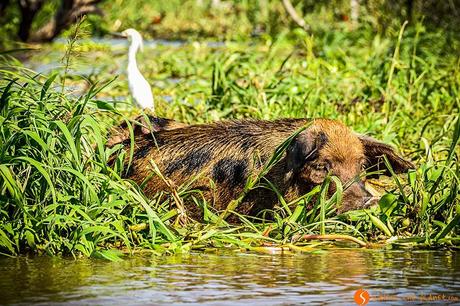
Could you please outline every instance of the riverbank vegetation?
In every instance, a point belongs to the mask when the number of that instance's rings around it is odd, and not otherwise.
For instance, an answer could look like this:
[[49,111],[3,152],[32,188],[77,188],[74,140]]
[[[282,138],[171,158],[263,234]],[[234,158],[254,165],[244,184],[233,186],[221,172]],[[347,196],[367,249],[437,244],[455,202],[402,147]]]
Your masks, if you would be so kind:
[[[122,178],[122,167],[108,167],[107,162],[118,149],[104,147],[110,127],[137,114],[132,108],[124,75],[125,45],[117,41],[80,40],[84,33],[94,31],[90,18],[67,33],[70,38],[36,50],[0,52],[0,252],[6,256],[29,252],[94,256],[116,260],[121,251],[150,250],[157,253],[180,252],[211,247],[234,247],[266,252],[267,247],[289,249],[294,252],[311,252],[326,243],[312,238],[342,238],[362,245],[436,247],[458,248],[460,242],[459,149],[460,59],[458,55],[459,43],[453,34],[444,29],[432,29],[422,22],[393,26],[382,31],[373,28],[371,22],[351,27],[348,22],[341,21],[321,30],[321,23],[309,33],[294,27],[290,30],[281,23],[276,34],[266,33],[250,40],[232,31],[240,39],[217,44],[201,40],[147,44],[145,52],[138,57],[142,72],[152,85],[158,115],[189,123],[200,123],[231,118],[329,117],[341,120],[358,132],[368,134],[394,146],[417,165],[417,169],[406,174],[377,181],[372,179],[368,187],[382,198],[374,208],[336,215],[334,205],[341,198],[341,189],[330,200],[325,196],[327,184],[298,200],[295,210],[281,199],[272,221],[254,220],[241,215],[241,225],[228,224],[220,217],[223,212],[205,211],[205,223],[194,222],[181,213],[181,203],[192,200],[203,206],[199,193],[184,186],[175,186],[166,197],[146,198],[138,186]],[[267,183],[261,179],[248,183],[248,188]],[[333,11],[318,12],[317,16],[333,16]],[[158,34],[142,27],[148,33]]]

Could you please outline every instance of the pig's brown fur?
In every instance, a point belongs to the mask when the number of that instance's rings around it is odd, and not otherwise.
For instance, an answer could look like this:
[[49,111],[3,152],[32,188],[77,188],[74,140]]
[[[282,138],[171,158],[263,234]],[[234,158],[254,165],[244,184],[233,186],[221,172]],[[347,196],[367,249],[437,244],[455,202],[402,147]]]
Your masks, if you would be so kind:
[[[140,184],[148,177],[152,177],[144,184],[145,195],[152,196],[162,190],[168,190],[168,186],[156,175],[152,176],[152,161],[157,165],[164,176],[178,186],[190,181],[192,177],[199,176],[189,188],[201,190],[209,205],[219,211],[225,209],[229,202],[240,195],[249,176],[256,176],[272,155],[277,147],[302,127],[310,125],[293,140],[282,159],[268,172],[266,178],[275,185],[287,201],[291,201],[308,192],[314,186],[322,183],[327,173],[324,168],[340,178],[344,184],[355,179],[368,159],[376,165],[379,150],[372,152],[373,156],[366,156],[366,151],[373,151],[372,143],[379,144],[391,162],[395,161],[395,168],[402,172],[413,165],[397,156],[391,148],[370,138],[361,138],[340,122],[326,119],[283,119],[273,121],[251,120],[241,120],[225,121],[201,125],[193,125],[164,130],[136,135],[133,163],[127,176]],[[277,202],[276,194],[270,190],[259,188],[249,192],[238,207],[237,212],[248,215],[254,215],[264,209],[272,209]],[[356,181],[344,194],[344,202],[339,210],[344,211],[363,207],[369,196],[364,190],[362,181]],[[199,220],[202,212],[192,202],[186,205],[190,215]],[[211,179],[215,184],[215,188],[211,188]]]

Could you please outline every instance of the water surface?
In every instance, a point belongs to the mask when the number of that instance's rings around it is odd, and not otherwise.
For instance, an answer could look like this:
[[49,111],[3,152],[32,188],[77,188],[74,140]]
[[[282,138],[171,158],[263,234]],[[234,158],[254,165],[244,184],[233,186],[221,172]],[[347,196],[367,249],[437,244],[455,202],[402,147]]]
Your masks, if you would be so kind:
[[0,258],[0,303],[11,304],[29,304],[58,305],[63,304],[130,305],[189,304],[212,305],[283,305],[313,304],[322,305],[326,303],[346,305],[355,305],[353,297],[355,291],[360,288],[367,290],[371,297],[370,305],[381,304],[383,299],[391,299],[392,304],[407,304],[407,299],[416,299],[411,304],[426,304],[428,298],[446,298],[439,305],[460,303],[460,257],[458,252],[448,251],[371,250],[357,249],[329,249],[311,254],[277,255],[265,255],[236,252],[197,253],[168,256],[136,255],[119,262],[111,262],[95,259],[68,259],[45,257]]

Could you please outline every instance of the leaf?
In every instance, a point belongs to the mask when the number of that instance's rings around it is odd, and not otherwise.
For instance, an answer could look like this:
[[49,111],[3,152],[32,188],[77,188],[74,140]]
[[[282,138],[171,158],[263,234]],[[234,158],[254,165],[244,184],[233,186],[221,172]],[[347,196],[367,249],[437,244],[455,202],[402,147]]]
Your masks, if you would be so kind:
[[390,217],[393,211],[397,206],[397,197],[389,192],[381,197],[378,203],[381,211],[388,217]]
[[19,187],[10,170],[5,164],[0,164],[0,177],[4,180],[6,187],[11,195],[17,202],[18,204],[22,203],[23,197],[21,190]]
[[[178,239],[177,238],[170,230],[161,220],[148,204],[143,198],[143,197],[136,193],[131,191],[128,192],[140,203],[147,213],[147,215],[149,219],[149,229],[153,239],[154,239],[154,235],[153,231],[155,230],[154,223],[158,226],[159,231],[170,241],[175,241]],[[152,240],[153,245],[155,242]]]
[[67,144],[72,155],[73,155],[75,164],[79,165],[81,160],[80,156],[79,155],[75,144],[74,139],[64,122],[60,121],[53,121],[52,123],[58,127],[60,129],[64,136],[66,140],[66,144]]
[[460,213],[457,213],[457,214],[443,229],[436,237],[435,240],[438,241],[438,240],[443,238],[452,231],[452,229],[460,223]]
[[105,101],[99,100],[95,100],[97,101],[94,101],[97,107],[98,108],[104,110],[109,110],[113,112],[117,113],[117,111],[114,107],[113,104],[109,103]]
[[33,139],[37,144],[39,144],[44,151],[49,151],[49,147],[48,146],[40,137],[36,132],[28,130],[23,130],[22,133]]
[[12,241],[10,240],[4,231],[0,228],[0,245],[1,245],[10,251],[12,254],[16,254],[15,249],[14,249]]
[[35,237],[32,231],[30,230],[26,230],[25,233],[26,240],[28,244],[32,249],[35,248]]
[[391,231],[388,228],[379,218],[369,213],[367,213],[371,221],[374,225],[375,226],[383,232],[386,236],[391,237],[392,235]]
[[122,252],[116,249],[110,249],[108,250],[100,250],[94,251],[91,255],[91,256],[96,258],[105,259],[114,262],[119,262],[124,260],[120,257],[124,255],[123,254]]
[[3,88],[3,92],[0,98],[0,112],[2,112],[6,108],[8,104],[9,98],[11,94],[10,90],[12,86],[18,79],[19,78],[16,78],[12,80]]
[[40,101],[43,101],[48,90],[52,83],[58,75],[58,73],[53,73],[47,80],[44,84],[41,91],[40,97]]
[[41,163],[29,157],[24,156],[20,156],[12,159],[12,161],[16,161],[17,160],[29,163],[30,164],[36,168],[42,175],[45,179],[49,185],[53,200],[53,203],[56,203],[56,191],[52,180],[49,174],[43,167]]
[[91,200],[95,202],[98,205],[100,205],[100,201],[96,191],[95,190],[92,183],[91,183],[85,175],[78,171],[69,167],[57,167],[56,170],[65,171],[70,173],[77,177],[80,180],[85,184],[89,191],[91,196]]

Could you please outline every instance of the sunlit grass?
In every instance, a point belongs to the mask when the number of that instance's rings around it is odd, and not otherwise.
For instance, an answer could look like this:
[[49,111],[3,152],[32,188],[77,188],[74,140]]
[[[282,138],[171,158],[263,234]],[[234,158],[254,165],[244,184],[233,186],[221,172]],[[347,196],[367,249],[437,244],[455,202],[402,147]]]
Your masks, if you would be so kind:
[[[128,94],[124,76],[114,79],[114,73],[122,71],[124,53],[119,49],[112,55],[109,46],[94,53],[102,70],[90,75],[79,73],[80,64],[88,62],[94,66],[94,58],[85,58],[84,50],[75,65],[65,72],[59,67],[42,76],[22,67],[7,54],[3,54],[0,85],[0,248],[2,253],[12,255],[27,252],[100,256],[114,260],[120,255],[115,250],[131,251],[147,249],[160,253],[179,252],[208,247],[238,247],[257,250],[263,245],[288,246],[293,250],[310,242],[303,239],[312,234],[348,235],[365,242],[390,241],[392,245],[455,246],[459,243],[460,204],[459,199],[459,108],[460,62],[458,56],[442,53],[444,42],[438,33],[426,33],[422,27],[411,27],[393,37],[370,37],[368,32],[333,32],[324,37],[313,37],[302,33],[283,35],[274,40],[262,40],[255,43],[230,43],[223,47],[211,48],[203,44],[189,44],[179,47],[158,46],[145,52],[140,59],[141,69],[152,84],[159,115],[189,123],[199,123],[228,118],[330,117],[341,120],[359,132],[369,134],[395,146],[417,164],[417,169],[399,177],[395,176],[374,187],[382,196],[378,206],[337,216],[333,205],[341,199],[341,189],[329,200],[325,195],[326,183],[291,204],[279,197],[280,205],[270,212],[274,220],[255,220],[247,216],[240,216],[241,224],[229,226],[223,218],[238,206],[238,199],[224,212],[214,211],[209,203],[205,203],[199,192],[185,185],[148,200],[137,185],[120,177],[127,166],[120,155],[113,169],[106,164],[117,148],[105,148],[106,132],[114,123],[132,116],[126,101],[114,104],[111,100]],[[185,198],[205,208],[204,223],[181,220],[181,202]],[[246,191],[262,184],[268,188],[275,188],[261,176],[247,182]],[[71,95],[60,85],[80,85],[80,92]],[[31,58],[36,61],[46,57],[40,53]],[[275,155],[270,163],[280,157]]]

